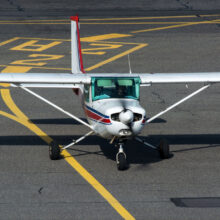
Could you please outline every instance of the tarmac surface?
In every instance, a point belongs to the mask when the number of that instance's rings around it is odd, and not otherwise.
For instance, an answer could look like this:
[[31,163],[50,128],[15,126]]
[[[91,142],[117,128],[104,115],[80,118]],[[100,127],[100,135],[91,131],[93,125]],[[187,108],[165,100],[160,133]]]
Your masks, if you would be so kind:
[[[140,136],[153,144],[158,144],[161,138],[165,138],[169,141],[172,155],[168,160],[161,160],[158,153],[133,140],[129,141],[125,147],[130,167],[124,171],[117,171],[115,159],[116,149],[105,140],[96,136],[89,137],[67,151],[63,159],[56,161],[50,161],[48,153],[48,142],[53,139],[63,146],[88,132],[88,129],[47,105],[19,89],[9,88],[5,85],[1,85],[0,114],[0,219],[150,219],[161,220],[218,219],[220,215],[220,126],[219,110],[220,106],[220,85],[217,84],[146,126]],[[128,0],[127,7],[120,4],[117,8],[114,2],[97,6],[80,5],[74,8],[74,12],[80,10],[81,32],[84,65],[87,72],[106,73],[124,73],[129,72],[127,55],[130,54],[132,72],[137,73],[162,72],[205,72],[220,71],[219,55],[220,51],[220,12],[218,3],[214,1],[208,5],[204,2],[198,6],[198,1],[192,1],[192,6],[183,1],[171,1],[164,6],[160,0],[147,6],[141,0],[132,12],[132,3]],[[0,72],[52,73],[57,72],[70,73],[70,23],[69,18],[71,7],[62,7],[58,1],[47,5],[40,1],[38,7],[34,7],[34,2],[16,1],[7,1],[1,6],[0,25]],[[203,85],[158,85],[141,88],[141,102],[149,118]],[[32,89],[38,93],[84,120],[85,117],[78,99],[70,89]]]

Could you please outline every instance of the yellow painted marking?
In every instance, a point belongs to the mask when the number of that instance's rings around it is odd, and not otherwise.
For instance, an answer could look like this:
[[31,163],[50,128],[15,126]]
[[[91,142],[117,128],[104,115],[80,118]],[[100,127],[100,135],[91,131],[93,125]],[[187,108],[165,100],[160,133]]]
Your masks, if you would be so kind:
[[[177,25],[173,25],[169,26],[161,27],[146,29],[134,31],[130,32],[132,33],[139,33],[146,32],[155,31],[169,29],[177,28],[182,27],[194,25],[200,24],[204,24],[208,21],[203,21],[201,22],[194,22],[182,24]],[[209,23],[211,23],[219,20],[212,20],[214,21],[209,21]]]
[[132,43],[124,42],[120,42],[116,41],[118,42],[108,41],[99,41],[101,42],[97,41],[95,42],[98,43],[104,43],[109,44],[107,43],[113,44],[117,44],[130,45],[139,45],[139,43]]
[[0,25],[7,25],[5,24],[9,25],[7,24],[16,25],[14,24],[19,25],[25,25],[23,24],[28,25],[29,24],[30,25],[34,25],[32,24],[39,25],[56,25],[63,24],[61,25],[66,24],[70,24],[70,22],[66,23],[68,22],[64,23],[31,23],[27,22],[26,24],[26,22],[18,23],[14,23],[8,22],[10,23],[0,23]]
[[41,40],[54,41],[71,41],[71,39],[60,39],[46,38],[38,38],[24,37],[19,37],[19,39],[29,39],[27,40],[31,39],[36,40]]
[[10,39],[0,43],[0,46],[2,46],[17,40],[20,38],[16,37],[11,39]]
[[100,23],[95,22],[91,23],[87,22],[81,22],[80,25],[82,24],[83,25],[135,25],[150,24],[154,25],[159,24],[174,24],[187,23],[185,22],[100,22],[102,23],[98,22]]
[[[118,213],[122,218],[130,220],[134,220],[135,218],[120,204],[118,200],[111,195],[110,192],[105,189],[105,187],[98,182],[83,166],[79,164],[77,160],[70,154],[66,150],[62,150],[62,154],[67,162],[100,194]],[[10,90],[6,89],[1,89],[1,95],[3,100],[8,107],[14,115],[1,111],[0,110],[0,115],[2,115],[6,117],[19,123],[27,128],[37,135],[44,141],[48,144],[52,141],[52,138],[50,137],[32,122],[29,119],[16,105],[13,100],[10,94]],[[4,69],[3,72],[21,72],[25,72],[30,70],[32,68],[24,67],[11,67],[11,66]]]
[[147,46],[149,44],[139,44],[139,45],[133,48],[119,54],[108,59],[98,63],[90,67],[85,69],[85,71],[90,71],[106,64],[116,60],[133,52]]
[[83,49],[82,48],[82,53],[85,54],[87,54],[102,55],[106,53],[105,51],[95,52],[94,51],[104,50],[108,50],[120,48],[120,47],[124,45],[118,44],[119,45],[115,44],[111,44],[91,43],[90,46],[99,46],[95,48]]
[[[53,70],[64,70],[68,71],[72,69],[70,68],[59,68],[47,67],[43,67],[29,66],[29,67],[37,69]],[[6,67],[11,65],[0,65],[0,67]]]
[[[153,25],[160,24],[176,24],[193,23],[195,22],[138,22],[134,23],[133,21],[133,23],[129,22],[117,22],[111,23],[113,22],[109,23],[111,22],[107,23],[80,23],[80,25],[138,25],[149,24]],[[37,24],[42,25],[61,25],[68,24],[69,26],[69,23],[19,23],[15,25],[21,24],[20,25],[24,24],[39,25]],[[208,21],[204,21],[203,24],[208,24],[212,23],[215,24],[219,24],[219,21],[215,22]],[[6,24],[15,24],[13,23],[3,23]],[[1,26],[1,22],[0,24]]]
[[[81,22],[80,25],[137,25],[148,24],[152,25],[163,24],[180,24],[191,23],[195,23],[193,22],[188,22],[184,21],[186,22],[109,22],[103,23],[105,22],[99,23],[89,23]],[[218,25],[219,21],[214,22],[210,21],[205,21],[202,23],[207,24],[213,23]]]
[[57,45],[61,44],[62,42],[57,41],[47,44],[35,44],[40,41],[36,40],[31,40],[29,41],[28,41],[17,46],[10,49],[10,50],[27,51],[41,52]]
[[[84,19],[80,19],[80,21],[102,21],[102,20],[104,21],[111,20],[109,21],[114,20],[144,20],[151,19],[149,20],[156,19],[162,19],[183,18],[198,18],[198,16],[196,15],[185,15],[181,16],[159,16],[143,17],[136,17],[120,18],[106,18]],[[215,17],[220,16],[220,14],[214,14],[210,15],[199,15],[199,17]]]
[[[113,22],[103,23],[105,22],[99,23],[93,23],[85,22],[81,22],[80,25],[138,25],[149,24],[153,25],[160,24],[176,24],[191,23],[195,23],[193,22]],[[12,24],[21,25],[25,24],[36,25],[68,25],[71,23],[0,23],[0,25],[5,24],[6,25]],[[219,22],[204,21],[203,23],[206,24],[212,23],[214,24],[218,24]]]
[[[88,37],[82,37],[80,38],[81,42],[95,42],[99,41],[104,42],[102,41],[112,39],[119,38],[128,37],[133,36],[129,34],[124,35],[126,34],[117,34],[113,33],[115,34],[110,34],[100,35]],[[30,38],[24,37],[19,37],[16,39],[22,39],[33,40],[37,40],[54,41],[62,41],[69,42],[72,40],[70,39],[59,39],[43,38],[32,38],[28,37]],[[135,43],[131,43],[123,42],[121,43],[127,44],[137,44]],[[121,42],[109,42],[110,41],[106,42],[107,44],[108,42],[110,43],[119,43]]]
[[10,64],[23,65],[29,65],[38,66],[42,66],[48,64],[45,62],[39,62],[37,61],[42,61],[55,60],[60,59],[64,57],[64,55],[57,55],[41,54],[32,54],[27,57],[34,57],[32,58],[40,57],[44,57],[42,58],[33,59],[25,60],[20,60],[14,61]]
[[[183,18],[198,18],[198,16],[196,15],[184,15],[182,16],[158,16],[142,17],[138,17],[116,18],[100,18],[88,19],[80,18],[80,21],[101,21],[124,20],[137,20],[158,19]],[[0,23],[5,23],[12,22],[16,23],[23,22],[29,23],[28,22],[36,23],[34,22],[70,22],[70,20],[68,19],[56,19],[54,20],[4,20],[0,21]],[[199,15],[199,17],[215,17],[220,16],[220,14],[208,14],[204,15]]]
[[105,40],[118,38],[129,37],[133,35],[124,34],[110,33],[112,34],[96,35],[98,36],[84,37],[79,39],[83,42],[92,42]]
[[[133,48],[123,52],[106,60],[100,62],[84,70],[86,71],[90,71],[102,66],[108,63],[116,60],[124,56],[128,55],[128,54],[140,49],[148,45],[149,44],[141,44],[133,43],[117,42],[102,42],[104,43],[117,43],[131,45],[138,45]],[[30,67],[39,69],[56,70],[64,70],[69,71],[72,69],[70,68],[58,68],[46,67],[30,66]],[[17,61],[14,61],[13,64],[18,64]],[[7,65],[0,65],[0,67],[4,67]],[[31,63],[27,64],[30,65],[30,64]],[[29,61],[31,60],[26,60]],[[99,41],[101,42],[103,41]],[[14,63],[15,62],[17,63]]]
[[63,151],[62,154],[67,162],[84,178],[103,196],[111,205],[124,219],[136,219],[117,201],[94,177],[90,174],[75,160],[73,156],[66,151]]
[[0,23],[15,22],[15,23],[24,22],[66,22],[71,20],[69,19],[59,19],[55,20],[57,19],[53,20],[38,20],[32,19],[34,20],[4,20],[0,21]]
[[[17,39],[26,39],[41,40],[46,40],[51,41],[49,40],[54,41],[62,41],[69,42],[72,40],[70,39],[56,39],[42,38],[30,38],[20,37]],[[119,41],[115,42],[107,41],[101,40],[103,41],[99,41],[102,43],[109,43],[114,44],[114,43],[118,44],[116,43],[132,45],[133,44],[133,45],[137,45],[137,43],[132,43],[122,42],[117,42]],[[83,41],[83,38],[80,38],[81,41]],[[100,42],[97,40],[98,41],[94,41],[96,42]]]

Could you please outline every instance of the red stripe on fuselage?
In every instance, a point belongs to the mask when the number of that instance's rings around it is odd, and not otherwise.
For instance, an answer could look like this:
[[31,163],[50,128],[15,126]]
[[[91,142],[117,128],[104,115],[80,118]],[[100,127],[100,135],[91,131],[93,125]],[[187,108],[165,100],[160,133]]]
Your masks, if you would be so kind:
[[110,119],[108,119],[104,118],[89,110],[85,108],[84,108],[86,115],[90,118],[97,121],[102,123],[109,124],[111,123]]

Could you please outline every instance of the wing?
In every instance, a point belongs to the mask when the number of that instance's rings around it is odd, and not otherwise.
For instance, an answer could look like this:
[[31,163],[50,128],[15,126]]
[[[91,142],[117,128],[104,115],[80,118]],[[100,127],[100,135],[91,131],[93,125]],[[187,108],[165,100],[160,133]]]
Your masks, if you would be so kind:
[[91,78],[89,75],[85,74],[69,74],[61,73],[57,74],[57,73],[52,74],[40,73],[33,73],[28,74],[22,73],[3,73],[1,74],[0,75],[0,82],[3,83],[10,83],[12,87],[13,86],[33,87],[58,88],[77,88],[81,84],[90,84]]
[[88,74],[79,74],[53,73],[47,74],[49,73],[32,73],[28,74],[18,73],[4,73],[0,74],[0,83],[11,83],[17,85],[15,86],[34,87],[61,88],[77,88],[81,84],[91,84],[91,77],[140,77],[142,85],[161,84],[170,83],[220,83],[220,72],[205,72],[203,73],[158,73],[152,74],[148,73],[142,74],[118,74],[114,73],[110,74],[98,74],[94,73]]
[[196,73],[164,73],[144,74],[139,74],[141,80],[141,84],[152,85],[150,84],[155,84],[174,83],[209,83],[220,82],[220,72],[204,72],[198,73],[200,72]]

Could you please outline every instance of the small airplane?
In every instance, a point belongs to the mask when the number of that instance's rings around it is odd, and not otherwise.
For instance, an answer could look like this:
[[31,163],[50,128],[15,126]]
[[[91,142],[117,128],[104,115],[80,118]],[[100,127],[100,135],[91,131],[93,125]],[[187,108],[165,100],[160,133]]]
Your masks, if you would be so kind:
[[[116,73],[109,74],[84,73],[81,49],[79,30],[79,16],[71,16],[71,46],[72,54],[71,60],[72,70],[70,74],[62,73],[33,73],[29,74],[15,73],[4,73],[0,74],[0,83],[9,83],[13,87],[18,87],[22,89],[82,124],[90,128],[89,132],[83,136],[69,144],[61,148],[58,144],[53,141],[49,144],[49,155],[51,160],[56,160],[60,158],[61,149],[66,149],[78,143],[90,135],[95,134],[107,139],[119,149],[116,155],[117,168],[120,170],[126,169],[128,166],[124,147],[127,140],[134,138],[138,141],[149,147],[159,151],[161,158],[170,158],[169,146],[166,140],[162,140],[158,147],[146,142],[138,137],[144,126],[164,114],[196,95],[209,88],[212,84],[220,82],[220,72],[186,73],[131,73],[124,74]],[[202,87],[167,108],[163,111],[148,119],[146,117],[146,112],[139,102],[140,92],[140,86],[150,86],[154,84],[172,84],[179,83],[185,84],[192,83],[205,83]],[[72,88],[81,101],[88,123],[84,121],[34,92],[29,89],[34,87],[41,88]]]

